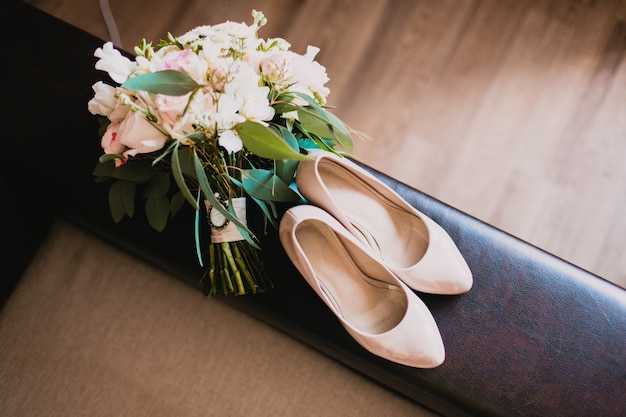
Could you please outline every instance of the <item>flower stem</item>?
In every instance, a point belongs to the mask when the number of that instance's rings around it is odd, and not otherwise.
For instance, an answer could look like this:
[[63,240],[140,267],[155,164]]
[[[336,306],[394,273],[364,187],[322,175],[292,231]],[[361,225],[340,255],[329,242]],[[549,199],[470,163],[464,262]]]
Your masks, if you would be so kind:
[[233,251],[235,256],[235,260],[237,264],[242,272],[248,284],[251,288],[253,293],[256,293],[258,290],[258,286],[252,277],[246,266],[243,258],[239,249],[238,245],[233,245]]
[[229,242],[222,242],[221,245],[223,251],[225,255],[231,270],[234,274],[235,283],[237,287],[237,291],[239,295],[243,295],[246,291],[241,278],[241,274],[233,256],[230,246]]
[[226,258],[226,254],[222,251],[221,256],[222,260],[221,264],[222,284],[224,294],[231,294],[234,292],[234,288],[232,282],[231,276],[227,266],[228,262]]

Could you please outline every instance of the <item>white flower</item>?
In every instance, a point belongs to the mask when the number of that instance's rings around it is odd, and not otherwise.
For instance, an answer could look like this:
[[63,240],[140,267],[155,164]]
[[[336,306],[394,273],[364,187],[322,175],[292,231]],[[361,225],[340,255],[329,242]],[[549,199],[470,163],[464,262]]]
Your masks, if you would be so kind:
[[247,94],[243,95],[243,102],[239,111],[239,112],[246,120],[259,122],[271,120],[275,114],[275,110],[268,102],[269,87],[257,87],[247,92]]
[[264,86],[259,86],[260,77],[250,66],[240,61],[236,61],[231,69],[236,73],[233,79],[224,88],[225,93],[236,98],[236,102],[238,106],[238,113],[244,120],[255,121],[264,121],[271,120],[274,115],[274,110],[269,103],[268,96],[270,91],[268,87]]
[[108,72],[111,79],[120,84],[124,83],[133,70],[136,64],[125,57],[117,50],[113,46],[112,42],[106,42],[102,48],[97,48],[93,56],[100,58],[97,62],[95,66],[96,69]]
[[92,114],[106,116],[113,122],[118,122],[124,119],[131,108],[121,102],[118,97],[118,92],[119,88],[112,87],[102,82],[97,82],[92,87],[95,93],[95,97],[88,102],[88,109]]
[[221,133],[218,141],[219,145],[226,149],[230,153],[235,153],[240,151],[243,147],[241,139],[231,130],[226,130]]
[[294,75],[294,70],[293,57],[295,54],[291,52],[277,50],[263,54],[259,63],[258,66],[265,81],[278,87],[279,89],[286,88],[290,81]]
[[101,81],[99,81],[92,85],[92,88],[95,93],[95,97],[88,102],[88,108],[91,113],[95,115],[109,116],[117,106],[118,101],[115,95],[115,88],[106,84]]
[[230,129],[239,123],[240,123],[246,120],[238,113],[241,105],[242,100],[236,96],[231,94],[221,94],[217,104],[217,110],[214,116],[214,119],[217,124],[218,129]]
[[322,105],[326,103],[326,99],[330,91],[325,85],[329,80],[324,67],[314,60],[315,56],[319,52],[319,48],[308,46],[307,53],[303,56],[297,54],[293,57],[294,73],[293,81],[296,83],[289,90],[305,93],[314,98]]
[[190,45],[199,40],[208,37],[212,31],[212,27],[209,25],[202,25],[190,30],[184,34],[177,37],[178,41],[182,43],[182,44],[186,46]]

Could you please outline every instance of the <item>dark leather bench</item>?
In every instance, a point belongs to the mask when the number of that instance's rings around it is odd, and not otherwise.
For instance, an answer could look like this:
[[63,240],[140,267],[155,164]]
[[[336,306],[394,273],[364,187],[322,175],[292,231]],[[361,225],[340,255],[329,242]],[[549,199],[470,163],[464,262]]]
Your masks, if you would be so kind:
[[[423,296],[440,326],[448,357],[442,366],[429,370],[407,368],[375,357],[358,346],[296,272],[283,252],[274,233],[265,238],[263,256],[277,288],[269,294],[231,299],[227,301],[384,385],[445,415],[596,416],[626,416],[626,291],[602,279],[380,173],[375,173],[415,206],[440,223],[456,241],[474,274],[475,284],[470,293],[460,296]],[[96,119],[87,111],[86,103],[92,96],[91,85],[103,75],[95,70],[93,52],[102,41],[16,0],[4,3],[2,34],[10,59],[5,60],[0,115],[5,137],[1,148],[3,187],[12,187],[4,193],[3,206],[23,198],[31,207],[12,214],[27,234],[29,225],[45,230],[46,220],[58,215],[197,286],[201,271],[196,261],[188,213],[180,213],[164,233],[153,232],[138,212],[133,220],[114,226],[107,207],[107,187],[95,184],[91,172],[100,153]],[[16,253],[33,249],[14,245],[11,250]],[[32,239],[38,240],[46,233],[38,233]]]

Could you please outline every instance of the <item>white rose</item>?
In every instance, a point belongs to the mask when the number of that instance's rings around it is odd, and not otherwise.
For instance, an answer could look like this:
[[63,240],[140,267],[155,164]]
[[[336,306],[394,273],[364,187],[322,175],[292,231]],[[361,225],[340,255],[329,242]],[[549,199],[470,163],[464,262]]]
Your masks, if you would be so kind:
[[94,53],[95,57],[100,58],[96,63],[95,68],[109,73],[109,76],[116,82],[120,84],[124,83],[133,70],[136,64],[131,61],[114,48],[112,42],[106,42],[102,48],[98,48]]
[[120,124],[117,137],[117,141],[129,148],[123,155],[127,157],[142,153],[148,153],[156,151],[164,147],[166,136],[158,130],[149,122],[145,118],[142,114],[133,111],[129,113],[125,120]]

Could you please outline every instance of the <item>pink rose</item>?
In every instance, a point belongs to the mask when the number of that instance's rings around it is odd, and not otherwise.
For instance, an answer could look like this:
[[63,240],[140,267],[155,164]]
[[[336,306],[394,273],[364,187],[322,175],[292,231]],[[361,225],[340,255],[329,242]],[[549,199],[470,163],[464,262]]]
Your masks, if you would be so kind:
[[160,115],[164,124],[168,124],[170,126],[174,126],[183,114],[188,104],[189,100],[190,94],[179,96],[158,95],[155,101]]
[[197,120],[191,112],[184,113],[189,103],[190,93],[182,96],[174,96],[158,95],[155,101],[160,115],[162,125],[165,131],[173,138],[181,141],[185,141],[186,135],[194,131],[193,123]]
[[120,124],[116,140],[130,149],[123,153],[126,156],[133,156],[140,153],[148,153],[156,151],[164,147],[167,137],[153,126],[150,122],[148,122],[142,114],[138,112],[130,112],[124,120]]
[[176,51],[168,52],[163,58],[163,70],[174,70],[184,72],[184,68],[190,64],[194,54],[192,50],[188,49],[185,49],[181,51]]
[[101,145],[103,149],[106,154],[122,154],[126,150],[126,146],[120,143],[118,139],[118,134],[121,123],[119,122],[109,124],[106,131],[102,137],[101,141]]

